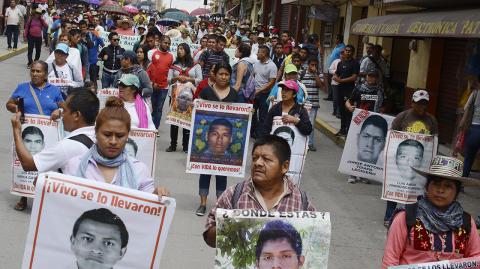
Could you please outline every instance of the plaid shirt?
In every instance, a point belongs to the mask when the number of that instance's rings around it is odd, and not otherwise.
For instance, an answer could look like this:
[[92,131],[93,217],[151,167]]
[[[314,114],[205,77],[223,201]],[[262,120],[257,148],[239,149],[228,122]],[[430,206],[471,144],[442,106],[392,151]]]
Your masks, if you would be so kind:
[[[243,181],[243,189],[235,207],[231,204],[236,185],[231,186],[223,192],[210,212],[208,216],[205,228],[205,232],[216,225],[215,217],[217,208],[230,209],[247,209],[266,210],[256,198],[254,186],[252,179]],[[301,192],[287,176],[285,179],[287,183],[287,189],[278,203],[273,207],[271,211],[283,212],[304,211],[304,207],[302,204]],[[309,199],[308,199],[307,211],[317,211]]]

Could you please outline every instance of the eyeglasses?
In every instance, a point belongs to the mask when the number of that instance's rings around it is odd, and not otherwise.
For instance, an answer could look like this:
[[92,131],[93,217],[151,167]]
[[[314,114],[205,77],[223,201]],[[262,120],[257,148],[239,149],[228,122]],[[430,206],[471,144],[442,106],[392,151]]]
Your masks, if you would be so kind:
[[112,41],[119,41],[119,39],[112,39]]

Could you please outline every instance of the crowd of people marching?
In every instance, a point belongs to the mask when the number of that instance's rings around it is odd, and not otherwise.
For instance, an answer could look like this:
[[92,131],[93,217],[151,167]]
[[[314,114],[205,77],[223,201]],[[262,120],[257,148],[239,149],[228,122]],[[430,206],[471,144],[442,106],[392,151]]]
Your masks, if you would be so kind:
[[[365,57],[354,59],[355,47],[343,44],[343,36],[337,36],[334,50],[328,59],[323,59],[323,51],[318,34],[313,34],[300,41],[294,40],[287,31],[280,32],[276,27],[225,18],[221,20],[202,20],[170,26],[159,25],[159,14],[141,12],[133,17],[114,15],[83,7],[54,8],[43,4],[29,7],[29,14],[12,0],[6,14],[8,48],[16,49],[20,32],[28,43],[27,65],[31,80],[17,85],[5,107],[14,114],[12,123],[16,152],[24,170],[44,172],[59,170],[63,173],[162,195],[169,195],[169,190],[155,185],[145,165],[127,154],[125,148],[130,128],[158,129],[162,120],[162,111],[172,85],[190,83],[195,86],[193,97],[205,100],[233,103],[252,103],[254,108],[251,135],[255,140],[252,152],[251,177],[239,185],[227,187],[227,176],[216,176],[216,203],[208,215],[204,238],[208,245],[215,247],[215,208],[259,209],[269,211],[316,211],[310,199],[305,200],[303,192],[286,177],[291,151],[287,141],[271,134],[273,117],[280,116],[283,122],[295,125],[302,135],[309,136],[309,151],[316,151],[313,126],[319,106],[320,91],[327,88],[329,95],[326,100],[333,100],[332,114],[342,120],[338,136],[347,136],[353,110],[357,108],[381,113],[386,112],[386,90],[389,86],[389,67],[379,45],[367,44]],[[382,268],[395,265],[480,256],[480,241],[473,218],[465,212],[457,199],[465,183],[474,182],[468,178],[474,158],[480,146],[480,98],[475,98],[480,84],[478,80],[466,107],[467,113],[461,125],[467,131],[466,140],[465,165],[453,158],[437,156],[428,171],[416,171],[427,176],[426,192],[413,207],[400,211],[394,202],[387,202],[384,223],[389,228]],[[24,113],[50,116],[54,120],[62,119],[63,128],[69,134],[54,146],[34,154],[22,142],[20,105]],[[394,130],[436,135],[438,131],[436,119],[428,113],[429,93],[419,88],[412,96],[412,107],[396,116],[392,126]],[[206,212],[211,175],[199,175],[200,204],[195,214],[202,217]],[[119,97],[110,97],[100,111],[96,91],[104,88],[119,88]],[[170,145],[164,145],[167,152],[176,152],[179,128],[172,125],[170,129]],[[188,152],[189,131],[182,128],[182,151]],[[139,36],[134,46],[125,46],[120,43],[127,36]],[[22,197],[15,206],[15,210],[25,210],[28,198]],[[41,61],[42,44],[49,48],[51,54]],[[351,176],[348,183],[367,182],[368,180]],[[411,122],[423,122],[422,128],[413,130]],[[227,54],[226,50],[233,50],[235,54]]]

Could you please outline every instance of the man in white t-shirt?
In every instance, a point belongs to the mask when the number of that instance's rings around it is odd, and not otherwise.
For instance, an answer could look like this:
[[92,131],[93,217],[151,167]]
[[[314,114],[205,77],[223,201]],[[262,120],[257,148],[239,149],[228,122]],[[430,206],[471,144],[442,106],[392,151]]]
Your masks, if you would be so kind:
[[[63,120],[64,131],[71,132],[56,144],[32,156],[22,141],[21,132],[21,120],[20,122],[21,113],[19,112],[11,119],[16,152],[20,162],[24,171],[36,171],[40,172],[57,171],[62,171],[70,158],[85,154],[96,141],[94,128],[95,120],[99,111],[99,101],[96,95],[88,89],[81,88],[70,93],[64,105]],[[22,197],[19,203],[19,208],[25,209],[27,201],[26,197]]]
[[13,50],[17,50],[18,39],[20,26],[20,23],[23,17],[23,14],[21,10],[16,6],[16,2],[13,0],[10,2],[10,6],[6,9],[5,16],[5,24],[6,30],[8,51],[12,49],[12,35],[13,37]]
[[68,92],[68,89],[72,87],[79,87],[83,86],[83,82],[82,71],[75,66],[68,63],[67,60],[69,49],[68,45],[63,43],[59,43],[56,47],[54,53],[54,61],[50,64],[48,64],[48,82],[58,87],[59,87],[65,99]]

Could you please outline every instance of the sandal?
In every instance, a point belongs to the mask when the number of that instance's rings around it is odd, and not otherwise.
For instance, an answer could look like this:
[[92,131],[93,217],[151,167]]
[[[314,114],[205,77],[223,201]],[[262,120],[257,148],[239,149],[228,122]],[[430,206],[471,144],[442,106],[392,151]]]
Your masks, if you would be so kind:
[[27,207],[27,199],[26,197],[22,197],[20,201],[15,205],[14,209],[17,211],[24,211]]

